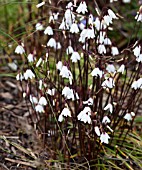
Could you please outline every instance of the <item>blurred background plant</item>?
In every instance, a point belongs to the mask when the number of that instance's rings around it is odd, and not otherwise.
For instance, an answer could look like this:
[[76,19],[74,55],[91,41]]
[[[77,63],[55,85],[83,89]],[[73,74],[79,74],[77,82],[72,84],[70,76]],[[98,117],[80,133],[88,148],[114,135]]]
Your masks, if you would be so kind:
[[[141,63],[137,63],[132,52],[135,46],[141,45],[141,22],[136,22],[135,17],[142,1],[132,1],[128,4],[121,1],[110,3],[107,1],[86,1],[89,12],[94,15],[95,20],[98,15],[96,11],[102,11],[100,18],[104,16],[107,9],[111,8],[116,13],[119,20],[115,20],[112,26],[107,29],[107,35],[118,49],[121,53],[117,57],[110,55],[110,51],[105,55],[99,54],[95,40],[95,45],[92,39],[86,41],[84,50],[82,44],[78,42],[79,37],[79,33],[75,35],[70,33],[65,29],[59,29],[64,14],[66,10],[66,6],[70,1],[46,1],[44,5],[38,8],[36,5],[42,3],[41,1],[23,1],[19,2],[2,0],[0,8],[1,16],[0,40],[1,56],[1,65],[7,65],[7,63],[15,63],[15,67],[8,65],[14,72],[14,77],[17,73],[18,69],[23,76],[27,69],[31,69],[35,77],[35,80],[20,81],[23,96],[27,102],[27,106],[29,110],[28,120],[38,131],[49,154],[48,160],[44,160],[46,166],[51,168],[82,169],[138,169],[142,168],[142,164],[141,160],[142,156],[142,142],[140,134],[141,130],[141,97],[140,90],[135,90],[131,89],[133,81],[141,77]],[[98,67],[106,73],[109,78],[114,78],[115,86],[111,89],[104,90],[101,85],[105,79],[101,80],[101,76],[97,78],[91,76],[91,73],[95,67]],[[59,61],[71,71],[73,75],[73,84],[65,79],[61,78],[61,70],[56,71],[56,65]],[[78,115],[88,104],[91,109],[91,117],[92,125],[78,121]],[[50,25],[54,33],[54,38],[61,44],[56,45],[54,49],[50,48],[50,44],[47,45],[52,35],[44,35],[45,28]],[[70,43],[75,51],[78,51],[81,59],[76,63],[70,62],[71,54],[66,54],[66,49]],[[110,136],[110,140],[109,144],[105,144],[98,139],[96,132],[95,127],[99,127],[99,131],[103,134],[106,130]],[[73,97],[77,99],[77,95],[75,96],[76,91],[79,96],[78,100],[71,100],[68,96],[63,97],[63,90],[65,86],[73,90]],[[61,124],[59,118],[64,107],[70,109],[72,117],[64,120]],[[18,44],[24,44],[23,48],[27,52],[23,55],[15,55],[14,51]],[[40,108],[42,113],[35,107],[40,100],[43,95],[49,105]],[[109,113],[102,109],[110,103],[113,105],[113,113]],[[134,117],[138,115],[134,121],[133,115],[128,115],[133,119],[130,122],[124,119],[125,115],[134,111]],[[123,64],[126,66],[124,74],[118,74],[118,68]],[[106,67],[110,64],[114,64],[115,68],[115,72],[110,73]],[[110,122],[101,123],[105,115],[112,121]],[[81,21],[87,24],[88,20],[88,12]],[[30,63],[28,58],[29,54],[34,55],[30,58],[34,61]],[[53,18],[59,13],[59,20]],[[76,21],[80,22],[80,15]],[[77,6],[81,3],[78,0]],[[100,32],[96,32],[96,37]],[[89,104],[93,100],[93,105]],[[34,99],[38,101],[34,103]],[[88,101],[91,97],[92,100]]]

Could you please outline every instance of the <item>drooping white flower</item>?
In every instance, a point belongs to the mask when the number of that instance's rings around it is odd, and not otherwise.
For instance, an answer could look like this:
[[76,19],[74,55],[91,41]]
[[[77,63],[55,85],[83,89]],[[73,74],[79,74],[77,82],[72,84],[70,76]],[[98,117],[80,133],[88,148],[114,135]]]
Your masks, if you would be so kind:
[[66,116],[71,117],[71,113],[69,109],[68,108],[64,108],[59,116],[58,121],[61,122],[63,121],[63,116],[68,117]]
[[63,19],[59,27],[60,28],[58,29],[65,30],[70,28],[66,25],[64,18]]
[[93,23],[94,19],[92,14],[89,15],[88,23],[89,25],[93,25]]
[[15,50],[15,53],[20,54],[26,53],[25,52],[25,51],[22,45],[18,45]]
[[92,27],[87,29],[87,33],[86,38],[89,39],[93,39],[95,37],[94,28]]
[[104,45],[102,44],[101,43],[98,47],[98,53],[101,54],[106,54],[106,49]]
[[44,1],[36,5],[37,8],[39,8],[44,5],[45,5],[45,2]]
[[56,40],[54,38],[50,38],[47,44],[48,47],[52,47],[56,49]]
[[73,3],[71,2],[69,2],[66,7],[66,8],[70,8],[73,9],[70,7],[73,7]]
[[62,62],[60,61],[58,61],[57,65],[56,63],[56,68],[61,71],[61,70],[63,66]]
[[77,60],[80,60],[80,56],[78,52],[74,51],[71,56],[71,59],[73,63],[75,62],[76,64]]
[[72,33],[78,33],[79,31],[78,25],[75,23],[74,22],[71,26],[70,31]]
[[89,122],[87,123],[91,124],[91,116],[90,118],[91,114],[91,110],[90,107],[86,107],[79,113],[78,117],[77,115],[78,120],[83,121],[85,123]]
[[119,54],[118,48],[116,47],[111,47],[111,54],[114,56]]
[[90,97],[87,101],[83,101],[83,104],[92,105],[93,105],[93,98]]
[[101,79],[102,78],[103,72],[104,71],[102,71],[98,68],[94,68],[94,69],[91,73],[91,75],[97,77],[98,75]]
[[84,13],[87,12],[88,12],[86,2],[85,1],[81,1],[76,11],[78,13],[86,14]]
[[33,104],[37,104],[38,102],[37,98],[31,95],[30,96],[30,102]]
[[115,14],[111,9],[108,9],[108,13],[111,18],[114,19],[118,19],[118,18]]
[[105,123],[106,124],[111,122],[109,118],[106,116],[104,116],[102,122],[103,123]]
[[106,106],[105,106],[104,110],[109,110],[111,114],[113,111],[113,107],[111,103],[110,103]]
[[134,88],[136,90],[140,88],[142,88],[142,78],[137,79],[139,80],[133,82],[131,88]]
[[34,73],[29,69],[28,68],[24,74],[25,81],[26,79],[27,81],[29,77],[31,79],[35,77]]
[[131,88],[135,89],[136,91],[138,89],[138,85],[137,81],[134,81],[131,86]]
[[33,54],[30,53],[27,58],[28,60],[28,62],[34,62],[34,58]]
[[111,41],[107,36],[104,40],[104,45],[111,45],[113,43]]
[[56,43],[56,48],[54,48],[58,50],[61,49],[61,43],[59,42]]
[[100,137],[101,143],[105,143],[108,144],[109,143],[108,139],[110,139],[109,135],[105,132],[103,133],[102,133]]
[[64,78],[69,78],[69,77],[71,73],[68,69],[67,66],[63,66],[61,70],[60,75]]
[[75,20],[75,16],[71,10],[72,9],[67,9],[65,12],[64,16],[65,18],[65,22],[66,26],[71,27],[72,23],[73,24]]
[[138,57],[140,54],[141,50],[141,46],[139,45],[140,46],[136,46],[133,50],[135,56]]
[[138,21],[136,22],[142,22],[142,13],[140,13],[138,12],[136,16],[135,15],[135,19]]
[[87,29],[83,29],[80,35],[79,42],[85,43],[85,40],[87,36],[87,32],[88,30]]
[[44,33],[45,35],[48,34],[49,35],[53,35],[53,30],[51,26],[49,26],[45,29]]
[[21,73],[17,74],[16,79],[16,80],[21,81],[25,78],[24,77]]
[[62,91],[62,95],[64,95],[64,97],[68,99],[72,99],[73,102],[75,98],[74,99],[74,95],[73,90],[66,86],[65,86],[63,90]]
[[63,115],[61,114],[60,113],[58,120],[60,122],[62,122],[64,119]]
[[137,63],[138,62],[142,62],[142,54],[141,54],[137,57],[136,58]]
[[102,83],[102,87],[105,88],[110,88],[110,89],[114,87],[115,85],[114,81],[111,77],[107,79]]
[[106,68],[106,69],[108,72],[109,73],[115,73],[116,71],[116,70],[113,64],[108,64]]
[[55,13],[53,13],[54,20],[58,20],[59,12]]
[[47,105],[47,101],[45,97],[43,95],[41,98],[40,96],[39,103],[41,105],[46,106]]
[[35,26],[37,31],[42,31],[43,29],[43,25],[41,23],[37,23],[36,26]]
[[101,22],[99,18],[97,17],[94,22],[95,26],[95,27],[97,30],[98,32],[101,28]]
[[103,18],[106,25],[109,26],[111,23],[112,25],[112,17],[108,16],[110,15],[105,15]]
[[125,66],[126,65],[122,64],[117,71],[118,73],[122,73],[123,74],[125,70]]
[[35,106],[35,108],[36,112],[43,113],[45,112],[43,106],[38,104],[38,105]]
[[[103,44],[105,39],[106,33],[107,32],[101,31],[100,31],[98,36],[97,37],[97,42],[96,40],[97,44]],[[104,45],[105,45],[105,44],[104,43]]]
[[55,94],[55,88],[51,89],[49,89],[47,90],[47,94],[51,95],[49,96],[54,96]]
[[72,54],[74,51],[72,47],[73,46],[68,46],[68,48],[66,50],[67,55]]
[[133,112],[129,113],[126,113],[124,117],[124,119],[128,120],[126,121],[131,121],[135,115],[135,113]]
[[94,128],[95,130],[95,132],[97,135],[98,136],[102,135],[100,134],[100,130],[98,126],[94,126],[96,127]]

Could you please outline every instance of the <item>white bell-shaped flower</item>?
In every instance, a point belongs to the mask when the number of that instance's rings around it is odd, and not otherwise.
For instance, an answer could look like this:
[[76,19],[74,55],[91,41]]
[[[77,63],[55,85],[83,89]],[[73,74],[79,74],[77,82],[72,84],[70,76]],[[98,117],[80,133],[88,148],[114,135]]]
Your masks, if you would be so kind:
[[89,25],[93,25],[94,19],[92,14],[89,15],[88,23]]
[[105,132],[103,133],[102,133],[100,137],[101,143],[109,144],[108,143],[110,142],[108,140],[110,139],[109,135]]
[[102,123],[106,124],[111,122],[109,118],[106,116],[104,116],[102,122]]
[[36,112],[43,113],[45,112],[43,106],[38,104],[38,105],[35,106],[35,108]]
[[125,66],[126,65],[122,64],[117,71],[119,73],[123,74],[125,70]]
[[73,63],[76,63],[79,59],[80,61],[80,56],[78,52],[74,51],[71,56],[71,59]]
[[51,89],[49,89],[47,90],[47,94],[51,95],[49,96],[54,96],[55,94],[55,88]]
[[68,46],[68,48],[66,50],[67,55],[72,54],[74,51],[72,47],[73,46]]
[[87,101],[83,101],[83,104],[92,105],[93,105],[93,98],[89,98]]
[[71,117],[71,113],[69,109],[68,108],[64,108],[61,113],[63,116],[67,117],[67,116]]
[[85,123],[89,122],[87,123],[91,124],[91,116],[90,118],[91,114],[91,110],[90,107],[86,107],[79,113],[78,117],[77,115],[78,120],[83,121]]
[[28,80],[28,78],[31,79],[35,77],[34,73],[29,69],[28,68],[24,74],[25,81],[26,80]]
[[106,25],[109,26],[111,23],[112,25],[112,19],[109,15],[105,15],[103,18]]
[[114,56],[119,54],[118,48],[116,47],[111,47],[111,54]]
[[30,102],[33,104],[37,104],[38,102],[37,98],[31,95],[30,96]]
[[136,58],[137,63],[138,62],[142,62],[142,54],[141,54],[137,57]]
[[74,22],[71,26],[70,31],[72,33],[78,33],[79,31],[78,25],[75,23]]
[[136,46],[133,50],[135,56],[138,57],[140,54],[141,50],[141,46],[139,45],[140,46]]
[[113,43],[111,41],[107,36],[104,40],[104,45],[111,45]]
[[76,11],[78,13],[86,14],[84,13],[87,12],[88,12],[86,2],[85,1],[81,1]]
[[68,99],[72,99],[73,102],[75,98],[74,99],[74,95],[73,90],[66,86],[65,86],[63,90],[62,91],[62,95],[64,95],[64,97]]
[[37,23],[36,26],[35,26],[37,31],[42,31],[43,29],[43,25],[41,23]]
[[108,72],[109,73],[115,73],[116,71],[116,70],[113,64],[108,64],[106,68],[106,69]]
[[102,71],[98,68],[94,68],[94,69],[91,73],[92,76],[98,77],[98,75],[101,79],[102,78],[103,72],[104,71]]
[[110,89],[114,87],[115,85],[114,80],[111,78],[106,79],[102,84],[102,87],[105,88],[110,88]]
[[87,37],[88,30],[87,29],[83,29],[80,35],[79,42],[85,43],[85,40]]
[[34,62],[34,58],[33,54],[30,53],[27,58],[28,60],[28,62]]
[[118,18],[115,14],[111,9],[108,9],[108,13],[111,18],[114,19],[118,19]]
[[16,80],[21,81],[25,78],[24,77],[21,73],[17,74],[16,79]]
[[131,121],[135,115],[135,113],[133,112],[129,113],[126,113],[124,117],[124,119],[128,120],[126,121]]
[[98,53],[101,54],[106,54],[106,49],[104,45],[102,44],[101,43],[98,47]]
[[50,38],[47,44],[48,47],[54,47],[52,48],[56,49],[56,40],[54,38]]
[[106,105],[108,106],[105,106],[104,110],[109,110],[110,113],[114,112],[113,111],[113,106],[110,102],[109,104]]
[[138,21],[136,22],[142,22],[142,13],[140,13],[138,12],[136,16],[135,15],[135,19]]
[[53,30],[51,26],[49,26],[45,29],[44,33],[45,35],[48,34],[49,35],[53,35]]
[[60,72],[63,66],[62,62],[60,61],[58,61],[58,63],[56,65],[57,70],[60,70]]
[[15,53],[20,54],[26,53],[25,52],[25,51],[22,45],[18,45],[15,50]]
[[94,131],[95,129],[95,132],[97,135],[98,136],[102,135],[100,134],[100,130],[98,126],[95,126]]
[[69,9],[68,8],[65,12],[64,16],[65,18],[65,24],[70,27],[72,27],[70,26],[74,23],[75,19],[75,16],[71,10]]
[[45,97],[43,95],[41,98],[40,96],[39,103],[41,105],[46,106],[47,105],[47,101]]

